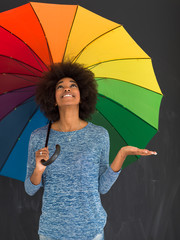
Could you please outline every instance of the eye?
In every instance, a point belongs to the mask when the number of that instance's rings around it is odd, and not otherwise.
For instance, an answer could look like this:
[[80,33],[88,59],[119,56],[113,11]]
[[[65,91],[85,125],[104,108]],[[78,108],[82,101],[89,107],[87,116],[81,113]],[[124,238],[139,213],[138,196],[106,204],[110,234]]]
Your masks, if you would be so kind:
[[71,87],[76,87],[74,88],[78,87],[77,84],[73,83],[72,85],[71,83]]
[[57,89],[63,88],[63,85],[59,85],[58,84]]

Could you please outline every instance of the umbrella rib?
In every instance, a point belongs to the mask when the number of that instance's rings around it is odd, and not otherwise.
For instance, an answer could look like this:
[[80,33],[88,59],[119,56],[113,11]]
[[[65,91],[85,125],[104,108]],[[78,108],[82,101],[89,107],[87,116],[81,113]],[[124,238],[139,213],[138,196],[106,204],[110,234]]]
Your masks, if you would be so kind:
[[[1,96],[5,94],[10,94],[14,92],[27,92],[28,91],[28,88],[35,88],[34,84],[33,86],[29,86],[21,88],[14,89],[10,91],[3,93],[0,94],[0,96]],[[24,90],[23,91],[23,89],[24,89]],[[27,88],[27,91],[26,90]]]
[[3,165],[1,166],[0,171],[2,170],[11,153],[13,150],[20,137],[22,134],[22,133],[28,124],[28,123],[32,117],[36,112],[38,109],[38,108],[37,106],[33,113],[28,120],[21,131],[17,138],[17,140],[16,140],[11,148],[11,149],[8,154],[5,160],[4,161]]
[[[27,102],[28,102],[28,99],[32,98],[34,94],[30,96],[26,98],[26,99],[20,103],[16,105],[15,106],[15,107],[7,112],[6,112],[5,116],[4,114],[2,118],[0,118],[0,121],[3,119],[10,113],[14,110],[15,110],[20,106],[24,105],[25,100]],[[25,91],[17,91],[20,92],[27,92]],[[13,92],[12,90],[11,92],[7,92],[9,93]]]
[[120,134],[112,124],[104,115],[98,108],[97,110],[106,120],[109,124],[110,126],[111,124],[111,127],[116,131],[114,132],[118,132],[117,133],[123,140],[126,144],[127,146],[128,144],[126,141]]
[[117,105],[122,107],[122,108],[126,110],[133,115],[145,123],[151,127],[156,131],[158,131],[158,129],[157,129],[153,126],[151,125],[143,119],[134,113],[130,110],[125,107],[119,103],[118,103],[115,101],[103,95],[98,93],[98,95],[102,97],[103,98],[105,98]]
[[91,41],[83,48],[82,49],[74,58],[73,61],[77,61],[78,59],[86,48],[95,41],[105,35],[117,29],[118,28],[122,27],[122,25],[120,25],[116,27],[112,29],[111,29],[104,33],[95,38]]
[[17,107],[15,108],[22,106],[27,103],[32,102],[34,102],[34,95],[30,97],[29,97],[25,100],[22,102],[20,103],[22,104],[17,105]]
[[[27,76],[37,78],[42,78],[40,76],[34,75],[30,75],[19,73],[0,73],[0,75],[11,75],[22,78],[24,77],[19,77],[22,76]],[[24,78],[24,79],[30,82],[34,82],[29,80],[28,80]]]
[[[77,5],[76,9],[72,23],[71,28],[69,32],[68,38],[67,39],[65,48],[62,60],[63,63],[65,55],[67,48],[67,47],[71,33],[74,23],[77,13],[79,5]],[[73,61],[72,60],[72,62],[73,62]]]
[[[47,69],[48,69],[46,65],[39,57],[30,46],[25,43],[27,42],[25,42],[20,38],[8,30],[2,26],[0,26],[2,28],[6,31],[8,32],[18,39],[23,43],[25,44],[32,54],[32,55],[42,70],[43,72],[43,69],[40,63],[40,62],[44,64],[44,67],[45,65]],[[40,61],[37,61],[37,57],[39,60]]]
[[21,61],[12,57],[7,56],[3,55],[0,55],[1,56],[5,58],[11,59],[27,70],[32,73],[34,74],[35,73],[26,67],[27,66],[28,66],[37,71],[41,73],[42,73],[40,70],[26,63],[24,63]]
[[[14,76],[16,76],[18,78],[25,80],[27,82],[33,83],[33,85],[27,86],[27,88],[30,87],[35,87],[36,83],[27,79],[14,74]],[[18,91],[22,88],[17,88],[9,91],[1,92],[0,91],[0,96],[4,95],[5,94],[12,93],[14,91]],[[11,75],[10,73],[9,75]],[[33,75],[32,77],[34,77]],[[23,90],[22,92],[24,92]]]
[[[19,76],[21,75],[18,75],[12,74],[18,78],[25,80],[26,82],[30,82],[35,84],[31,86],[28,87],[31,87],[35,85],[36,85],[36,83],[32,81],[31,81],[28,79],[21,77]],[[14,91],[12,89],[11,91],[5,92],[0,93],[0,97],[2,94],[6,94]],[[11,74],[5,74],[8,75],[13,75]],[[18,88],[16,90],[20,89],[22,88]],[[35,78],[37,78],[36,75]],[[30,76],[33,77],[35,76]],[[40,78],[40,77],[39,76],[39,78]]]
[[134,83],[128,82],[122,79],[118,79],[105,77],[97,77],[96,81],[98,82],[99,81],[103,81],[105,79],[112,79],[112,80],[124,82],[130,85],[133,85],[141,88],[149,91],[159,95],[162,96],[164,95],[162,94],[161,94],[155,91],[153,91],[149,89],[142,86],[138,85]]
[[90,65],[86,68],[94,69],[93,68],[101,64],[115,61],[119,61],[123,60],[121,61],[130,60],[148,60],[152,59],[149,57],[147,58],[123,58],[117,59],[119,58],[115,59],[107,60],[93,64],[94,65]]
[[[20,74],[16,74],[10,73],[2,73],[2,75],[11,75],[16,76],[16,77],[24,80],[28,82],[30,82],[35,84],[37,83],[34,83],[34,82],[30,80],[25,78],[26,77],[20,77],[24,75]],[[37,78],[42,78],[37,76],[25,75],[28,76],[29,76]]]
[[50,49],[48,41],[46,37],[45,32],[39,18],[38,17],[32,5],[31,6],[31,2],[30,1],[30,5],[36,17],[37,18],[40,25],[43,33],[44,34],[45,42],[46,40],[48,50],[50,62],[52,65],[53,61]]

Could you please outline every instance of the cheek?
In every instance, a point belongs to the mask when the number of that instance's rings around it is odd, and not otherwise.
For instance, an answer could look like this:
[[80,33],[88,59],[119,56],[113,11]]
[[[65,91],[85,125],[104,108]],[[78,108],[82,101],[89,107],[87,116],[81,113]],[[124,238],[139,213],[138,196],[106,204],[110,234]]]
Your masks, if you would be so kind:
[[80,101],[81,100],[80,93],[78,94],[79,100]]
[[78,93],[79,99],[81,98],[80,94],[81,96],[80,91],[80,90],[78,88]]

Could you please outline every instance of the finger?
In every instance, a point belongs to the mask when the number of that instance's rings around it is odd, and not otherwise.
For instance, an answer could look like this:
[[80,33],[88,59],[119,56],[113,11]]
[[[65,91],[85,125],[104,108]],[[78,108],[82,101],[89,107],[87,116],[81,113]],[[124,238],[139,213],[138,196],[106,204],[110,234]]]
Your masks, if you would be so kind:
[[40,149],[36,152],[41,155],[45,153],[49,153],[49,150],[47,148],[44,148]]
[[38,151],[36,154],[36,160],[39,161],[43,159],[46,160],[50,159],[49,158],[49,153],[48,153],[44,151]]
[[41,148],[43,149],[39,149],[38,152],[49,152],[48,148]]
[[141,149],[141,155],[157,155],[157,152],[148,150],[146,149]]
[[46,154],[43,159],[46,161],[49,159],[49,154]]
[[157,155],[157,152],[153,151],[151,151],[152,156],[153,155]]
[[47,158],[49,156],[49,152],[44,151],[40,151],[38,154],[38,156],[46,158],[45,157]]

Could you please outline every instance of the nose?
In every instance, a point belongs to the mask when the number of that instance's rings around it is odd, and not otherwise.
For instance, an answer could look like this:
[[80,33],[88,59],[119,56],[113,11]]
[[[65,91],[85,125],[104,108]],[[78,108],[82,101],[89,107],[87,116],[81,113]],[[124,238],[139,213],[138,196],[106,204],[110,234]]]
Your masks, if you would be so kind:
[[63,90],[66,92],[70,92],[70,91],[69,87],[67,87]]

